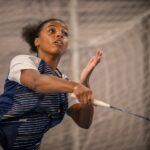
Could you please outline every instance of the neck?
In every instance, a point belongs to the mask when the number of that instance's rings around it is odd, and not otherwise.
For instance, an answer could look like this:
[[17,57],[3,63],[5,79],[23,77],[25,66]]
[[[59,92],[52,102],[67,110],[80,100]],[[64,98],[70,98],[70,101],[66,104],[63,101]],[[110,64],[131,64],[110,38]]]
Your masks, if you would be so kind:
[[61,57],[60,55],[49,55],[51,54],[47,55],[49,54],[43,55],[45,54],[38,53],[38,57],[45,61],[47,65],[51,68],[55,70],[57,67]]

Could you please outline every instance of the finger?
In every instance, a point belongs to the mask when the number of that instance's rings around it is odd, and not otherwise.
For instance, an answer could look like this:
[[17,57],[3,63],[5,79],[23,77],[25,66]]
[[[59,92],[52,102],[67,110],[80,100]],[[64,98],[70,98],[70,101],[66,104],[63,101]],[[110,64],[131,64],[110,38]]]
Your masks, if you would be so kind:
[[101,49],[100,54],[101,57],[103,55],[103,51]]
[[96,53],[96,55],[98,55],[102,52],[101,51],[99,48]]
[[80,101],[80,94],[78,93],[74,93],[77,99]]
[[84,96],[84,104],[87,104],[88,102],[88,97],[87,92]]
[[85,104],[91,105],[92,105],[92,104],[91,100],[87,100],[89,101]]
[[85,97],[85,93],[81,93],[80,98],[82,104],[85,104],[85,100],[86,98]]
[[97,51],[96,56],[95,55],[96,59],[94,60],[99,61],[101,59],[102,55],[103,52],[101,51]]
[[102,56],[103,52],[101,49],[98,49],[96,53],[96,56]]
[[99,63],[102,57],[103,53],[103,51],[101,50],[97,52],[96,59],[97,63]]
[[77,95],[77,99],[78,99],[80,103],[83,103],[82,97],[79,93],[79,95]]
[[89,62],[90,63],[94,61],[95,61],[95,62],[101,58],[103,52],[101,51],[103,50],[98,49],[95,56],[92,57]]
[[84,99],[84,104],[87,104],[88,103],[86,99]]
[[89,92],[87,96],[88,103],[92,104],[90,103],[92,103],[91,99],[92,101],[92,92]]

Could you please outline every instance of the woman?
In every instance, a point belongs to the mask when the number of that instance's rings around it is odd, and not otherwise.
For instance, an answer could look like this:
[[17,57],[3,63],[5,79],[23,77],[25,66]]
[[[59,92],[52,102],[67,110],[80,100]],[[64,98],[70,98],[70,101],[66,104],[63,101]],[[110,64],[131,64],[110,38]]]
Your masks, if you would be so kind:
[[[5,84],[4,92],[0,98],[0,142],[2,146],[5,150],[18,150],[22,149],[27,150],[31,150],[38,149],[40,145],[41,140],[45,132],[49,129],[61,122],[66,112],[79,126],[86,129],[90,127],[92,121],[93,113],[93,98],[91,89],[89,87],[89,78],[95,66],[99,63],[102,56],[102,51],[97,51],[96,55],[92,58],[82,72],[80,78],[80,83],[68,80],[66,78],[57,68],[59,61],[61,57],[65,52],[68,44],[68,28],[66,24],[61,20],[57,19],[49,19],[37,25],[31,26],[29,25],[24,28],[22,34],[24,39],[30,46],[31,51],[37,53],[37,56],[29,55],[19,55],[13,58],[10,65],[10,70],[7,78]],[[67,98],[67,93],[72,93],[76,96],[79,101],[75,100],[69,101]]]

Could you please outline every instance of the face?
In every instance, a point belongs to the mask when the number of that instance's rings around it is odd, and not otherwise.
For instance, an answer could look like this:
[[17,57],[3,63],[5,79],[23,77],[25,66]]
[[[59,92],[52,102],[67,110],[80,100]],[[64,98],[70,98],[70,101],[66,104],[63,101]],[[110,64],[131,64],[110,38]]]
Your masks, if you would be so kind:
[[35,39],[35,45],[38,45],[38,52],[40,51],[46,54],[57,55],[62,55],[65,51],[68,45],[68,29],[66,25],[59,21],[53,21],[46,23],[42,28],[42,29],[39,34],[39,37]]

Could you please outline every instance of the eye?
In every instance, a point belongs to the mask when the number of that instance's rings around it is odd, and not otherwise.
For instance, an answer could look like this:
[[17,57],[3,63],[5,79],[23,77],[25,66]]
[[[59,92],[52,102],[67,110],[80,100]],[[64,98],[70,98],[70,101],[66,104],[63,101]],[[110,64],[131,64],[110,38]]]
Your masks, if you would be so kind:
[[51,33],[55,33],[57,31],[53,28],[51,28],[47,30],[49,31],[47,32]]
[[66,31],[62,31],[63,35],[67,37],[69,36],[68,32]]

